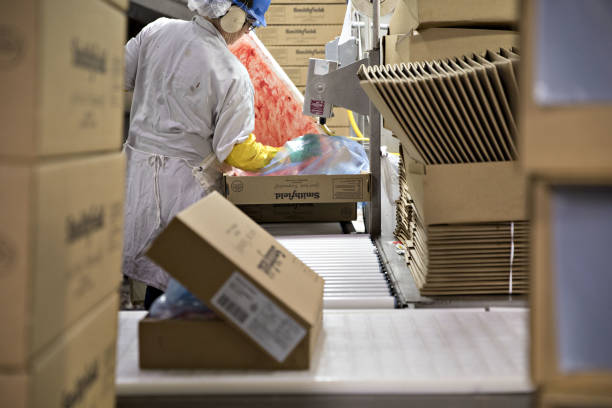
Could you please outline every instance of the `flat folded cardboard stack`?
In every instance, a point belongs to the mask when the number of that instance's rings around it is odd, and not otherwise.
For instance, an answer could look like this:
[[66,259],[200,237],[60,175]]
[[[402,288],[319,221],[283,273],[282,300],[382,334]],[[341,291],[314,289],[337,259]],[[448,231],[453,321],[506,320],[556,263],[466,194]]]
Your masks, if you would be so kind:
[[[612,282],[609,260],[612,237],[612,139],[609,132],[612,127],[612,89],[609,78],[610,66],[610,47],[601,49],[601,38],[610,38],[612,31],[609,20],[596,17],[612,13],[612,5],[606,1],[583,2],[571,0],[558,1],[530,0],[523,3],[522,27],[524,59],[521,78],[522,95],[520,104],[521,124],[519,143],[521,165],[530,178],[530,208],[533,224],[531,288],[531,369],[532,381],[539,392],[538,405],[546,408],[612,406],[612,325],[609,312],[612,308],[609,292]],[[571,32],[566,31],[569,23],[573,26]],[[565,44],[561,50],[553,44]]]
[[400,197],[397,204],[397,228],[394,235],[405,245],[405,258],[421,294],[429,296],[471,294],[518,294],[527,292],[528,244],[526,200],[527,180],[518,170],[513,162],[423,165],[412,159],[403,152],[400,168]]
[[316,274],[237,208],[217,193],[213,193],[179,214],[154,242],[148,252],[148,256],[167,271],[215,312],[219,318],[205,321],[143,319],[139,325],[140,366],[146,368],[308,369],[322,325],[323,279]]
[[391,129],[413,156],[426,164],[489,162],[515,160],[517,155],[516,142],[517,127],[513,106],[517,103],[518,93],[517,76],[518,53],[503,49],[497,52],[487,51],[483,55],[473,54],[446,60],[396,65],[362,67],[358,73],[361,86],[383,116]]

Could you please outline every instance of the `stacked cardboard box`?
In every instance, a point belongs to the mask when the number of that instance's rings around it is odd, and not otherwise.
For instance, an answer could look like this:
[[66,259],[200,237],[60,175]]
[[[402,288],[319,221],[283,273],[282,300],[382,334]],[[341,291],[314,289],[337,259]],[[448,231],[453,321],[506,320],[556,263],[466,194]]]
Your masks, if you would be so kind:
[[[612,308],[609,291],[612,284],[609,256],[612,245],[612,141],[609,134],[612,123],[612,88],[609,81],[610,49],[600,50],[598,43],[612,34],[609,19],[595,18],[612,12],[611,3],[603,1],[592,2],[534,0],[525,2],[523,10],[524,38],[522,47],[525,55],[521,79],[522,94],[520,108],[521,117],[520,144],[521,164],[532,180],[530,188],[530,207],[533,217],[531,324],[531,364],[532,380],[540,392],[538,405],[550,408],[574,406],[589,407],[612,406],[612,322],[609,312]],[[583,63],[585,54],[589,56],[590,69],[585,70]],[[563,51],[550,47],[554,43],[564,43]],[[565,31],[569,21],[574,28],[571,33]]]
[[[268,27],[257,29],[257,35],[297,87],[303,92],[306,85],[309,59],[314,58],[325,59],[325,44],[340,35],[346,10],[346,1],[340,0],[323,0],[310,3],[304,2],[272,3],[266,15]],[[348,120],[345,109],[335,109],[335,116],[327,121],[329,127],[341,135],[348,135]]]
[[0,114],[5,131],[0,139],[0,208],[0,323],[4,329],[0,341],[0,406],[23,407],[58,407],[78,404],[99,407],[114,407],[114,356],[123,227],[124,159],[120,151],[122,132],[123,45],[125,40],[125,18],[116,1],[112,4],[99,0],[66,0],[60,8],[52,0],[32,1],[7,4],[0,14],[0,23],[4,28],[0,82],[4,101]]

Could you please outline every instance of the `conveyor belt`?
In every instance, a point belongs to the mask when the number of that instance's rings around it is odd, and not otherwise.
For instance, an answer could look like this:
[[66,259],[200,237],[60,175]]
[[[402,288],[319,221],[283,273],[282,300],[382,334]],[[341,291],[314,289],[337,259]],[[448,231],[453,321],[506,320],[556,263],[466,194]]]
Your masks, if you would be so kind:
[[343,235],[313,235],[277,236],[278,241],[298,257],[302,261],[325,279],[324,307],[328,309],[334,308],[367,309],[382,308],[391,309],[395,307],[395,298],[391,292],[386,276],[382,270],[376,247],[367,235],[357,234],[345,234]]
[[[416,406],[433,407],[485,407],[492,406],[515,407],[531,406],[530,395],[532,391],[528,371],[528,313],[527,309],[454,309],[326,310],[324,314],[324,333],[313,357],[312,369],[304,371],[213,371],[141,370],[138,366],[138,320],[144,316],[145,312],[120,312],[117,358],[117,385],[118,407],[172,407],[203,406],[228,407],[330,406],[346,408],[381,406],[396,407]],[[238,403],[237,396],[243,396],[248,403]]]

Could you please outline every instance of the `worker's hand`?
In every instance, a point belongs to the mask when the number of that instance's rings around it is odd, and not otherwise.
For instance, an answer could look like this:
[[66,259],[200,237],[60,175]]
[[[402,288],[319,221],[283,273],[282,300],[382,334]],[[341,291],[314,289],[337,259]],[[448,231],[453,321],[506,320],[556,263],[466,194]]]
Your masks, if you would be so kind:
[[266,166],[278,152],[280,148],[264,145],[256,141],[254,134],[250,134],[248,139],[245,142],[235,145],[232,151],[225,161],[229,165],[248,171],[256,171]]

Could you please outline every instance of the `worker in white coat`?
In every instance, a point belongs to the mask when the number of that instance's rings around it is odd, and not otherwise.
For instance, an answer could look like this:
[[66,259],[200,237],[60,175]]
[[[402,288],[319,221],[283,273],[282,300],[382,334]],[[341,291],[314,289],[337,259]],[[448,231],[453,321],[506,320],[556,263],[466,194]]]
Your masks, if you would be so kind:
[[265,25],[265,15],[271,0],[189,0],[188,7],[197,14],[191,21],[161,18],[148,25],[125,46],[126,63],[125,88],[133,91],[128,139],[125,146],[127,169],[123,267],[124,274],[147,285],[145,300],[146,309],[165,289],[169,279],[167,273],[144,256],[147,247],[176,214],[214,190],[220,190],[223,163],[247,170],[253,170],[266,166],[278,149],[260,144],[251,133],[254,129],[254,90],[246,69],[228,49],[228,45],[237,40],[252,28]]

